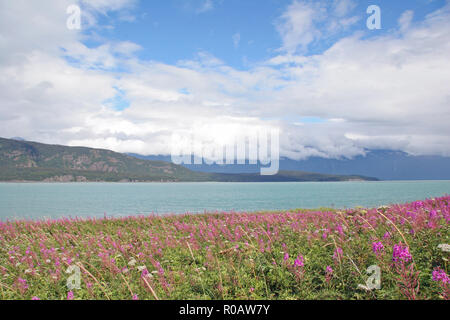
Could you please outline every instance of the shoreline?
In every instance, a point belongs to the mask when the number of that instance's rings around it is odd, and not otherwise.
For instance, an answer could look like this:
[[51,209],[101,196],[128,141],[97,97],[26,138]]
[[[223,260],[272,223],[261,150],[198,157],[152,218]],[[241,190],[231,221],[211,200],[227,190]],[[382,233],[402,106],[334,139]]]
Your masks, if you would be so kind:
[[[86,181],[82,182],[72,181],[67,182],[59,181],[25,181],[19,180],[17,181],[0,181],[0,183],[33,184],[91,184],[100,183],[123,184],[134,184],[157,183],[163,184],[178,183],[296,183],[315,182],[319,183],[328,182],[371,182],[394,181],[403,181],[401,180],[380,180],[376,181],[366,180],[349,180],[337,181],[333,180],[327,181],[271,181],[169,181],[106,181]],[[406,181],[450,181],[450,180],[403,180]]]
[[171,184],[194,183],[202,184],[203,183],[222,183],[226,184],[231,183],[247,184],[258,183],[258,184],[263,183],[263,184],[270,183],[348,183],[360,182],[369,183],[377,183],[381,182],[385,183],[390,182],[437,182],[439,181],[446,182],[450,181],[450,179],[424,179],[402,180],[383,180],[347,180],[337,181],[333,180],[327,181],[313,181],[315,180],[307,181],[70,181],[66,182],[60,181],[28,181],[24,180],[10,181],[0,181],[0,184],[68,184],[66,185],[75,184],[98,184],[102,183],[113,184]]

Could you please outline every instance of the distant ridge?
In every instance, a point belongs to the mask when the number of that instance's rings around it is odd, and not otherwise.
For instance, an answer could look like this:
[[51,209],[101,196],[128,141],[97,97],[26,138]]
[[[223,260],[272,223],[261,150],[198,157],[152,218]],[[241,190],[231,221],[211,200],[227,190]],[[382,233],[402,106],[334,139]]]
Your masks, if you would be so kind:
[[[357,156],[351,159],[329,159],[317,157],[313,157],[303,160],[294,160],[286,158],[280,158],[280,170],[287,171],[297,171],[314,172],[323,174],[342,175],[358,175],[371,177],[375,177],[381,180],[450,180],[450,157],[436,156],[417,156],[408,154],[404,152],[392,150],[366,150],[366,155]],[[255,173],[260,171],[260,165],[227,165],[223,166],[215,165],[182,165],[191,170],[205,172],[230,173]],[[134,154],[129,154],[135,157],[142,159],[166,161],[170,161],[170,156],[165,156],[161,155],[155,156],[145,156]]]
[[213,173],[193,171],[181,166],[165,161],[144,160],[109,150],[44,144],[41,143],[0,138],[0,181],[61,182],[98,182],[102,181],[119,182],[191,182],[202,181],[235,182],[267,182],[296,181],[341,181],[364,180],[377,180],[357,175],[337,175],[321,174],[298,171],[281,171],[275,176],[262,176],[256,173],[233,174],[221,173]]

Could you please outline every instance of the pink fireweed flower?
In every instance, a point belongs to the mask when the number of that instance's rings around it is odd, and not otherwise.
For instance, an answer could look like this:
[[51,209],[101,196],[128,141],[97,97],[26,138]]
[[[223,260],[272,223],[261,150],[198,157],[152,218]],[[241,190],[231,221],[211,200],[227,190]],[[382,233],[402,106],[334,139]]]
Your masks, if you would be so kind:
[[139,300],[139,298],[137,294],[134,294],[132,298],[132,300]]
[[304,260],[303,256],[299,255],[295,261],[294,262],[294,267],[304,267]]
[[331,275],[332,273],[333,275],[333,270],[331,266],[327,266],[326,269],[326,273]]
[[419,209],[423,207],[424,205],[425,204],[421,201],[417,201],[413,203],[414,210],[415,209]]
[[159,262],[157,262],[156,265],[158,269],[158,272],[160,275],[164,275],[164,270]]
[[344,235],[343,229],[342,225],[338,225],[337,228],[337,230],[340,235]]
[[67,295],[67,300],[73,300],[74,298],[74,293],[71,291],[69,291]]
[[21,289],[26,290],[29,288],[28,283],[27,285],[27,280],[26,280],[22,278],[18,278],[18,281],[21,287]]
[[333,260],[334,258],[335,263],[340,262],[341,258],[342,258],[343,252],[342,248],[338,247],[339,248],[336,248],[333,255]]
[[393,255],[392,260],[395,262],[400,262],[398,261],[404,262],[408,262],[412,260],[412,257],[409,251],[409,248],[405,246],[404,247],[401,243],[393,246]]
[[438,282],[442,282],[442,284],[446,284],[450,283],[450,279],[446,272],[438,267],[437,269],[436,267],[432,273],[432,280]]
[[285,253],[284,256],[284,261],[286,262],[289,258],[289,254],[287,253]]
[[325,279],[327,283],[330,282],[333,276],[333,270],[331,266],[327,266],[325,271],[326,271]]
[[380,242],[373,242],[372,245],[372,249],[375,254],[378,255],[384,251],[384,245]]
[[389,232],[388,231],[384,234],[383,238],[385,239],[389,239],[391,236]]
[[143,269],[141,275],[142,278],[146,277],[149,273],[147,269]]
[[33,296],[31,300],[40,300],[40,298],[36,296],[34,296],[34,298]]
[[429,214],[429,218],[432,219],[438,216],[438,214],[436,210],[431,210]]

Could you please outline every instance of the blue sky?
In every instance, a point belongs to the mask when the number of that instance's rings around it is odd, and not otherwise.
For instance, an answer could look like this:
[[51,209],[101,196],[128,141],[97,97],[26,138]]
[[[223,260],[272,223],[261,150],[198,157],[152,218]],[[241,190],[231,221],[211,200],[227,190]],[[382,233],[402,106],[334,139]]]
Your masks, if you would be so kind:
[[[367,149],[386,149],[399,150],[413,154],[450,156],[450,101],[449,97],[450,69],[450,0],[360,0],[146,0],[19,0],[0,2],[0,137],[22,137],[47,143],[88,146],[144,154],[170,154],[172,136],[181,132],[222,143],[263,130],[280,130],[280,155],[294,159],[313,157],[348,158],[364,154]],[[366,26],[368,5],[379,5],[381,12],[381,30],[369,30]],[[81,6],[81,30],[67,28],[68,8],[75,4]]]
[[[114,29],[94,30],[100,36],[113,41],[131,41],[140,45],[144,48],[138,53],[141,59],[158,61],[173,65],[181,60],[194,58],[200,50],[210,53],[234,68],[247,69],[253,65],[276,55],[281,43],[281,38],[275,26],[283,12],[293,2],[289,0],[209,0],[176,0],[152,1],[139,1],[129,9],[129,14],[133,17],[133,21],[121,21],[121,13],[114,12],[103,16],[99,19],[100,24],[109,25],[114,22]],[[361,0],[355,2],[355,7],[351,10],[351,14],[358,17],[359,21],[343,32],[313,44],[305,54],[318,54],[329,48],[337,39],[358,31],[363,32],[367,38],[374,37],[390,32],[397,27],[397,22],[403,12],[413,9],[415,21],[420,21],[428,14],[440,8],[445,4],[445,0],[385,0],[369,1]],[[366,27],[366,20],[369,16],[366,12],[367,7],[373,4],[379,5],[382,13],[382,29],[369,32]],[[97,41],[88,40],[86,44],[92,46],[98,45]],[[233,37],[239,33],[239,40],[236,46]]]

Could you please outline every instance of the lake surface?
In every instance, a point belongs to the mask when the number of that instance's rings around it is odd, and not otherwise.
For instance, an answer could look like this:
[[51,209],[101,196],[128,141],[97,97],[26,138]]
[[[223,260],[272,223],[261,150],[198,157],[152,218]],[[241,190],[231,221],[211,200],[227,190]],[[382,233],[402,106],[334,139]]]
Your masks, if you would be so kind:
[[78,183],[70,184],[24,183],[0,183],[0,220],[13,219],[33,219],[54,218],[66,216],[84,217],[123,216],[141,214],[162,213],[209,212],[234,210],[245,211],[324,207],[345,208],[358,206],[371,207],[411,201],[450,194],[450,181],[384,181],[382,182],[298,182],[276,183],[219,183],[215,182],[201,183]]

